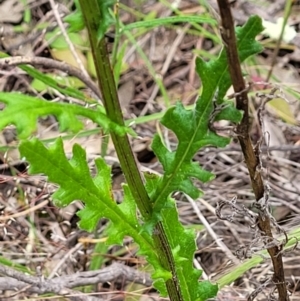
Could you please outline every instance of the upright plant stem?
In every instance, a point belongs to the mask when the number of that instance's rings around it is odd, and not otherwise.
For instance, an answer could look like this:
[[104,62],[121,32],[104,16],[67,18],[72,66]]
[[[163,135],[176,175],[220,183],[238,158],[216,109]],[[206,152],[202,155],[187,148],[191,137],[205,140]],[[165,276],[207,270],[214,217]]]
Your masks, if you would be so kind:
[[[107,115],[111,120],[120,125],[124,125],[124,122],[112,70],[106,45],[105,39],[98,40],[97,33],[99,26],[103,20],[102,13],[98,5],[99,0],[79,0],[85,22],[88,32],[100,89],[103,97],[103,103],[105,107]],[[136,162],[127,136],[119,136],[114,133],[110,133],[112,138],[122,169],[131,192],[143,217],[146,221],[151,218],[152,206],[148,195],[145,188],[143,179]],[[180,289],[180,285],[176,274],[174,258],[164,229],[161,223],[158,221],[155,232],[157,234],[152,236],[155,244],[155,250],[160,261],[162,268],[172,273],[172,277],[166,283],[170,299],[176,301],[184,301]]]
[[[243,119],[237,127],[237,131],[238,137],[249,173],[257,204],[266,198],[268,192],[265,189],[262,177],[259,171],[259,154],[254,151],[249,133],[249,112],[248,103],[249,103],[246,86],[243,78],[238,53],[234,25],[229,2],[228,0],[218,0],[221,19],[221,27],[220,29],[223,41],[227,54],[230,75],[236,96],[236,107],[244,112]],[[288,301],[289,297],[287,291],[284,273],[284,268],[282,258],[281,247],[276,245],[267,249],[272,261],[274,270],[273,281],[277,288],[279,297],[279,301]],[[263,210],[259,210],[258,222],[258,226],[265,236],[269,237],[269,242],[274,241],[271,226],[270,218]]]

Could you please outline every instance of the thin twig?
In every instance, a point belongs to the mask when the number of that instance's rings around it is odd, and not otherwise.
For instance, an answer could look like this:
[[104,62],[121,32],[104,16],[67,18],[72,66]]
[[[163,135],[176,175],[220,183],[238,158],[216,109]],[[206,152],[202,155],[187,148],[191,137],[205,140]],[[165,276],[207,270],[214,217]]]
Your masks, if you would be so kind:
[[24,290],[29,293],[43,294],[48,293],[54,293],[60,295],[68,295],[72,294],[77,300],[90,300],[81,292],[69,290],[76,287],[96,284],[119,279],[123,279],[127,282],[133,282],[142,284],[148,287],[152,286],[152,282],[149,274],[137,270],[118,263],[114,263],[110,266],[99,270],[82,272],[77,273],[70,275],[66,275],[54,278],[55,279],[45,279],[25,274],[6,266],[0,265],[0,273],[7,277],[0,277],[0,290]]
[[59,70],[64,72],[69,75],[74,76],[81,80],[86,86],[92,90],[99,99],[101,99],[101,94],[96,84],[88,77],[83,74],[80,69],[74,67],[64,62],[51,59],[42,57],[32,57],[18,56],[13,57],[9,57],[0,59],[0,66],[16,66],[24,64],[28,64],[34,66],[42,66],[46,68],[50,68]]

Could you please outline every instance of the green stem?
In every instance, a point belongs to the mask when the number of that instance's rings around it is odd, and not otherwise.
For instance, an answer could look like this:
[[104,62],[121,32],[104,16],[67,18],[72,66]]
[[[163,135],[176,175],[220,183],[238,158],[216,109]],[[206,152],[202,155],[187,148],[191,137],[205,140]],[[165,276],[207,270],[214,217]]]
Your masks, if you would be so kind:
[[[96,70],[99,87],[103,96],[103,102],[108,116],[111,120],[119,125],[123,126],[124,122],[113,75],[106,46],[105,39],[98,40],[97,33],[99,26],[103,19],[102,13],[100,9],[98,0],[79,0],[85,22],[87,28]],[[131,192],[143,217],[146,221],[151,218],[152,210],[152,206],[148,195],[144,185],[144,180],[140,172],[129,142],[127,135],[119,136],[112,132],[111,135],[122,169]],[[176,272],[174,258],[164,229],[160,221],[156,227],[157,231],[153,238],[157,253],[163,268],[172,273],[172,278],[165,282],[171,301],[183,301],[182,294],[180,290],[180,286]]]
[[[85,1],[81,0],[80,3],[85,21],[87,27],[97,75],[99,86],[103,96],[103,101],[108,117],[119,125],[124,126],[124,122],[112,71],[106,46],[105,39],[97,40],[97,31],[101,20],[100,9],[98,6],[98,0],[93,0]],[[143,216],[150,217],[151,209],[150,201],[148,201],[148,195],[146,191],[138,168],[131,149],[129,141],[127,136],[119,137],[114,133],[110,133],[114,144],[125,176],[134,197]]]

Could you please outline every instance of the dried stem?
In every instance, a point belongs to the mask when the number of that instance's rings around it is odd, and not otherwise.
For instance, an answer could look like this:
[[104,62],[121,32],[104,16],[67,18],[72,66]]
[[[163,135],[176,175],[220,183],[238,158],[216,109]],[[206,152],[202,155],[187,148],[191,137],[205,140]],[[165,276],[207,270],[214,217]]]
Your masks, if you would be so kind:
[[50,68],[59,70],[64,72],[71,76],[77,77],[79,79],[100,99],[101,99],[101,94],[97,86],[91,79],[87,77],[82,73],[80,69],[74,67],[64,62],[54,60],[49,58],[39,57],[32,57],[18,56],[13,57],[0,58],[0,66],[15,66],[27,64],[34,66],[42,66],[45,68]]
[[[264,201],[269,192],[266,191],[262,177],[259,171],[260,164],[259,153],[255,152],[250,138],[249,131],[250,124],[249,121],[249,112],[248,103],[249,103],[246,86],[243,78],[237,47],[234,25],[229,2],[228,0],[218,0],[221,19],[221,33],[228,60],[229,70],[236,97],[236,108],[244,112],[243,119],[237,127],[238,138],[240,143],[251,180],[252,187],[254,192],[257,204],[260,205],[263,199]],[[286,286],[281,250],[281,246],[276,245],[269,248],[268,249],[274,268],[273,282],[277,288],[279,297],[279,301],[288,301],[289,298]],[[271,215],[265,214],[265,210],[259,210],[258,223],[259,230],[273,242],[273,236],[271,228]]]
[[[91,285],[111,281],[122,278],[127,282],[133,282],[143,284],[146,286],[151,286],[152,282],[149,275],[146,273],[138,271],[136,269],[128,267],[118,263],[114,263],[110,266],[99,270],[82,272],[71,275],[62,276],[51,279],[46,279],[25,274],[8,267],[0,265],[0,273],[7,277],[0,277],[0,291],[7,290],[22,292],[35,293],[39,294],[52,293],[65,296],[68,295],[70,300],[75,301],[91,301],[96,299],[91,296],[87,296],[82,292],[70,290],[73,288],[87,285]],[[98,298],[95,300],[103,300]]]

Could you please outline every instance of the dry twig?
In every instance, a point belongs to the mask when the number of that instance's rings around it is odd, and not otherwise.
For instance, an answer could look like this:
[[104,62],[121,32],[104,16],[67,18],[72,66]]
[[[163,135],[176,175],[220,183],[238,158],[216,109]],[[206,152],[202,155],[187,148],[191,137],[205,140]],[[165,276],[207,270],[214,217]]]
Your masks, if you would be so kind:
[[59,70],[64,72],[69,75],[74,76],[81,80],[99,99],[101,99],[101,95],[97,86],[91,79],[86,77],[81,71],[81,70],[70,65],[64,62],[58,61],[52,59],[41,57],[30,57],[17,56],[13,57],[9,57],[0,59],[0,66],[16,66],[24,64],[28,64],[34,66],[42,66],[46,68],[50,68]]
[[58,277],[51,279],[45,279],[25,274],[8,267],[0,265],[0,273],[7,277],[0,277],[0,290],[9,290],[13,291],[20,290],[30,293],[44,294],[47,293],[54,293],[60,295],[73,295],[72,300],[85,301],[92,300],[85,298],[86,296],[80,292],[71,290],[72,288],[82,286],[96,284],[115,280],[119,278],[123,278],[128,282],[133,282],[142,284],[146,286],[151,286],[152,282],[148,274],[118,263],[114,263],[110,266],[99,270],[82,272]]

